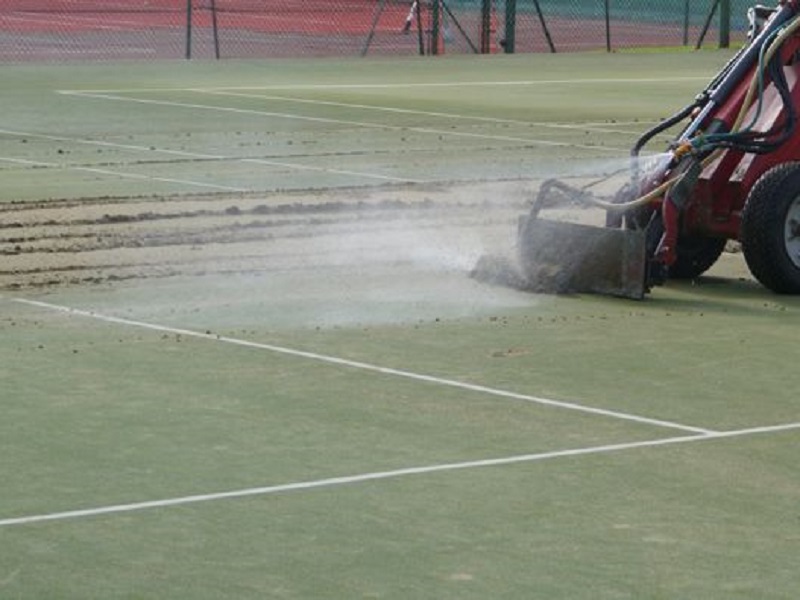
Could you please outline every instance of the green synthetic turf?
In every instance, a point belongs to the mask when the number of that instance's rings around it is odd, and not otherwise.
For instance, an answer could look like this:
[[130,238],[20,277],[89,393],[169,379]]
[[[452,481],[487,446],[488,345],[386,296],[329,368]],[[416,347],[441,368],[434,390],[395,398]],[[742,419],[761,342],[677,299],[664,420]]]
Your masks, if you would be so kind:
[[[12,66],[2,68],[6,83],[0,91],[4,114],[0,128],[0,201],[59,198],[318,188],[371,185],[396,181],[436,181],[540,177],[567,172],[577,161],[615,162],[624,165],[634,135],[687,104],[728,56],[719,52],[652,55],[532,55],[482,58],[452,57],[439,61],[369,59],[362,61],[178,63],[111,66]],[[388,179],[382,180],[354,174],[366,171]]]
[[[798,422],[795,351],[800,303],[772,295],[738,274],[733,254],[708,279],[659,288],[643,303],[581,296],[552,298],[485,288],[455,272],[428,275],[398,264],[394,286],[366,268],[362,275],[386,293],[365,286],[325,297],[326,282],[307,282],[286,298],[290,276],[175,278],[3,294],[0,298],[0,522],[13,518],[435,465],[662,440],[695,434],[679,429],[544,405],[443,384],[455,381],[713,430],[734,431]],[[787,430],[487,466],[54,521],[0,526],[0,598],[331,598],[532,599],[793,598],[798,588],[798,430]],[[583,55],[466,59],[30,67],[3,67],[1,129],[72,138],[72,143],[0,133],[0,156],[150,174],[160,172],[260,189],[376,184],[348,176],[257,172],[232,162],[139,164],[155,148],[242,157],[270,142],[276,161],[296,156],[300,140],[330,148],[330,163],[344,170],[364,165],[403,177],[422,174],[431,179],[524,177],[534,168],[607,158],[603,152],[573,148],[551,149],[499,137],[533,137],[577,143],[588,136],[579,124],[607,125],[609,146],[624,148],[639,129],[683,105],[728,57],[717,53],[662,55]],[[126,97],[187,103],[190,88],[266,86],[294,86],[281,92],[308,100],[400,108],[417,112],[380,115],[383,123],[447,132],[442,119],[419,111],[570,124],[570,130],[457,121],[457,131],[485,134],[482,143],[464,137],[455,145],[421,130],[363,130],[337,124],[225,114],[213,118],[164,105],[124,104],[53,94],[56,89],[126,89]],[[0,163],[1,200],[197,192],[187,185]],[[442,87],[303,89],[304,85],[536,80],[550,84],[464,90]],[[365,108],[293,103],[290,112],[343,120],[377,119]],[[321,355],[438,378],[428,381],[318,360]],[[241,109],[264,108],[263,99],[209,96],[206,101]],[[314,353],[304,357],[230,343],[217,336]],[[19,297],[98,313],[93,317],[15,301]],[[143,146],[146,150],[86,146],[79,139]],[[394,147],[404,136],[415,151],[412,167]],[[127,319],[127,323],[98,320],[102,314]],[[623,78],[654,80],[622,85]],[[132,322],[165,326],[154,331]]]
[[[447,463],[638,442],[687,435],[681,431],[555,408],[218,342],[220,335],[662,419],[725,431],[794,421],[798,402],[789,386],[796,301],[768,302],[747,287],[719,296],[715,289],[665,289],[645,304],[565,297],[470,318],[450,319],[431,313],[411,324],[286,329],[269,326],[269,313],[237,309],[206,339],[103,322],[5,301],[2,321],[4,485],[2,515],[6,518],[307,481]],[[0,559],[12,597],[213,598],[225,593],[238,597],[535,598],[790,597],[796,584],[794,514],[798,496],[795,461],[797,432],[788,431],[511,465],[432,473],[341,486],[0,528]],[[84,295],[85,308],[204,333],[214,312],[185,300],[170,319],[132,301],[139,289]],[[80,306],[78,291],[45,298]],[[159,286],[149,289],[154,301],[175,296]]]

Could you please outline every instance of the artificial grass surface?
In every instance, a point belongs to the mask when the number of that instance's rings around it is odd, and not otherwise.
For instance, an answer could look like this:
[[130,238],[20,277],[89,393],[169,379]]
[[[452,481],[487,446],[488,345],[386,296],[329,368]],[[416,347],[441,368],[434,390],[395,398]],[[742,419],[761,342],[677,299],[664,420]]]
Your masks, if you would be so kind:
[[[796,430],[748,432],[750,428],[798,423],[793,374],[798,302],[767,293],[743,276],[738,257],[727,256],[708,279],[656,289],[644,303],[581,296],[552,298],[481,286],[458,272],[422,272],[407,264],[357,269],[359,279],[342,289],[336,269],[323,279],[291,272],[243,276],[180,277],[5,293],[0,299],[0,397],[5,418],[0,421],[0,523],[17,517],[524,454],[556,453],[520,463],[397,475],[384,479],[40,522],[0,525],[0,597],[21,598],[793,598],[798,585]],[[188,87],[288,85],[305,100],[368,105],[489,117],[563,122],[569,128],[535,130],[540,139],[576,144],[587,136],[582,126],[597,121],[616,132],[588,135],[614,146],[645,120],[655,120],[682,106],[727,58],[722,53],[683,54],[523,56],[482,59],[182,63],[115,66],[3,67],[4,129],[145,147],[115,149],[0,133],[1,156],[65,163],[65,169],[36,169],[5,161],[0,176],[5,202],[117,194],[190,193],[185,184],[144,179],[133,185],[72,167],[111,168],[251,185],[260,189],[366,184],[355,179],[271,171],[255,175],[230,161],[151,161],[149,148],[246,156],[262,140],[277,160],[298,159],[297,141],[314,141],[323,151],[304,160],[383,169],[405,177],[422,173],[446,182],[455,174],[519,176],[582,156],[592,161],[605,153],[498,139],[532,135],[519,126],[478,121],[467,131],[490,137],[447,143],[440,115],[434,136],[409,129],[429,126],[406,113],[380,115],[397,128],[371,137],[334,122],[329,129],[228,115],[218,120],[190,110],[52,94],[54,89],[139,89],[129,97],[186,102]],[[711,439],[682,430],[556,407],[224,342],[218,335],[709,429],[739,431],[734,437]],[[433,86],[300,91],[306,85],[535,80],[555,82],[535,86],[477,86],[466,93]],[[18,302],[18,296],[165,327],[159,331]],[[370,110],[317,104],[317,116],[375,120]],[[633,445],[684,436],[688,439],[653,448]],[[225,98],[247,111],[259,100]],[[209,334],[207,339],[179,334],[179,328]],[[568,455],[573,449],[594,449],[595,454]],[[179,88],[175,96],[148,89]],[[391,152],[406,136],[407,151]],[[626,78],[648,79],[628,89]]]

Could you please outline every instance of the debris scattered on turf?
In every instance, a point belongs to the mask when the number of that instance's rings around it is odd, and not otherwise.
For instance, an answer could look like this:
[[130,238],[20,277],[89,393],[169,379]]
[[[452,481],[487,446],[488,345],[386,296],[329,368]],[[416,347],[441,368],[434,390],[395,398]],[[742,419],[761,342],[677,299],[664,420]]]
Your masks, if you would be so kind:
[[480,282],[495,285],[508,287],[520,290],[527,290],[531,287],[530,283],[511,259],[504,256],[487,254],[480,257],[473,268],[470,272],[470,277]]

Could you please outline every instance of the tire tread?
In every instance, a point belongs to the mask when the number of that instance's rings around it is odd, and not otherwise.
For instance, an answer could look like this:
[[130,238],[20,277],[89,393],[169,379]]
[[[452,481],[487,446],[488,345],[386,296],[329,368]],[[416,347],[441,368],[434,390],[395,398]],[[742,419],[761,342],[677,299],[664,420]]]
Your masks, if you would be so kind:
[[786,294],[800,294],[800,270],[796,269],[786,255],[782,236],[786,206],[800,191],[800,162],[787,162],[776,166],[764,173],[751,188],[743,211],[740,235],[744,257],[751,273],[764,286],[777,293]]

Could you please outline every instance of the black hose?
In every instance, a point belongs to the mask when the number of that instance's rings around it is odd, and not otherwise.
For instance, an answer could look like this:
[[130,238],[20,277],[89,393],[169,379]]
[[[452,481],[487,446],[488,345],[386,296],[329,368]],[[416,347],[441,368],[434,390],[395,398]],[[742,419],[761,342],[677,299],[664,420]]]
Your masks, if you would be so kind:
[[736,65],[748,47],[746,46],[739,49],[735,54],[723,67],[706,86],[702,92],[698,94],[696,100],[692,103],[651,129],[645,132],[636,142],[631,151],[631,156],[636,158],[647,143],[654,137],[665,130],[670,128],[691,115],[693,110],[705,104],[713,90],[723,81],[728,74]]
[[773,32],[794,16],[797,9],[789,5],[780,7],[767,26],[756,37],[750,44],[740,49],[722,68],[693,103],[689,105],[674,115],[643,134],[631,149],[631,157],[636,158],[644,146],[656,135],[673,126],[690,115],[694,109],[712,102],[719,105],[726,100],[732,91],[739,83],[744,75],[757,60],[761,47]]
[[747,131],[732,135],[729,139],[722,140],[717,146],[755,154],[766,154],[775,151],[784,143],[793,136],[797,125],[797,113],[785,75],[780,52],[776,52],[767,65],[767,73],[782,102],[782,112],[783,118],[777,122],[767,131]]
[[670,117],[664,120],[640,136],[640,137],[631,149],[631,157],[637,158],[643,147],[654,137],[660,133],[672,127],[681,121],[689,117],[696,108],[702,105],[702,101],[698,100],[682,109]]

